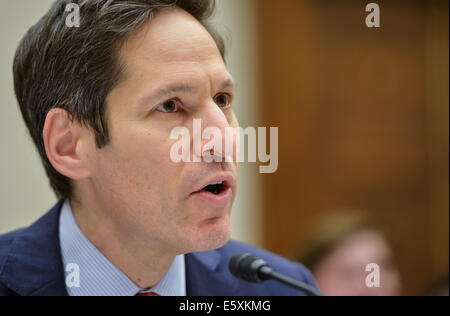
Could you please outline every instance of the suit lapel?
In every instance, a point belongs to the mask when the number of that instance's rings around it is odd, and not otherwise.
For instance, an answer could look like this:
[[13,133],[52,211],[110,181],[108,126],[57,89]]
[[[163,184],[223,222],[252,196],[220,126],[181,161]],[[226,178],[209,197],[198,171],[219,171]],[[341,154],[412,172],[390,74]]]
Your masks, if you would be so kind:
[[23,296],[28,296],[32,295],[41,296],[53,295],[58,296],[67,296],[64,280],[64,274],[60,249],[58,232],[59,226],[59,216],[62,203],[60,201],[52,210],[31,226],[23,231],[19,236],[14,239],[2,270],[0,273],[0,280],[10,289],[16,293]]
[[186,270],[187,296],[237,296],[242,295],[238,280],[236,279],[228,272],[227,267],[223,266],[222,255],[216,250],[212,251],[199,253],[192,253],[185,256],[186,262]]

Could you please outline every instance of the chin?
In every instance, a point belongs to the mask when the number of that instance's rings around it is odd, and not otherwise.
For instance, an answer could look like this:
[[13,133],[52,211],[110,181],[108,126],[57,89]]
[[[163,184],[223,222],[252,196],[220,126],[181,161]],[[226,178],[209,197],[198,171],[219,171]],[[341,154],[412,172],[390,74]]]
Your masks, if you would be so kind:
[[198,231],[194,240],[191,240],[192,252],[202,252],[214,250],[222,247],[227,244],[231,237],[231,231],[230,224],[228,216],[227,217],[212,219],[206,222]]

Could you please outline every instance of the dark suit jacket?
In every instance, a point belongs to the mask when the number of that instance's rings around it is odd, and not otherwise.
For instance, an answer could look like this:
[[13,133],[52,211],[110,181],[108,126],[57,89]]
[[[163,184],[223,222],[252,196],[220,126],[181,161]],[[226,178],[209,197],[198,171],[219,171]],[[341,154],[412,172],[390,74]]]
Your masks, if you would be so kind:
[[[62,203],[61,201],[45,215],[31,226],[0,236],[0,296],[18,295],[23,296],[68,296],[65,285],[65,276],[62,261],[59,240],[59,219]],[[193,253],[185,255],[187,296],[269,296],[292,295],[305,295],[303,293],[273,281],[267,281],[258,284],[245,282],[237,279],[230,274],[227,263],[234,254],[250,252],[264,259],[277,271],[316,287],[308,270],[300,264],[294,263],[266,251],[231,240],[227,245],[219,249],[201,253]]]

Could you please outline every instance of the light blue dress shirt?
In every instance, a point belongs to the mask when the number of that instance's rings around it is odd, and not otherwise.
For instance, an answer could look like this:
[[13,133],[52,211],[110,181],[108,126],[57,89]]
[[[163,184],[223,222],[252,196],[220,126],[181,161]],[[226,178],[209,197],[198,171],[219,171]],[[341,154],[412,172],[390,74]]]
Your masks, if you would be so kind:
[[[170,268],[159,283],[149,290],[144,290],[140,288],[106,258],[86,237],[81,231],[74,217],[69,201],[65,201],[62,207],[59,223],[59,233],[62,256],[66,278],[66,287],[67,291],[70,296],[133,296],[139,293],[146,292],[154,292],[162,296],[186,296],[186,287],[185,260],[184,255],[177,256]],[[72,273],[78,273],[79,270],[79,279],[74,278]],[[80,283],[70,282],[78,279]]]

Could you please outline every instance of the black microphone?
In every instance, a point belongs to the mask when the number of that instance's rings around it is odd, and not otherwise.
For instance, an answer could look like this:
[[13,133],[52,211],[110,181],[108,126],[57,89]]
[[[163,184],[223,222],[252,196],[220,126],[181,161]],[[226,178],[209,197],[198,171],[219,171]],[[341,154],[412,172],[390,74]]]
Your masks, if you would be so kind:
[[276,272],[262,259],[250,253],[239,254],[232,257],[229,262],[229,268],[231,273],[237,278],[245,281],[258,283],[270,279],[276,280],[297,289],[305,292],[311,296],[324,296],[318,290],[306,284]]

